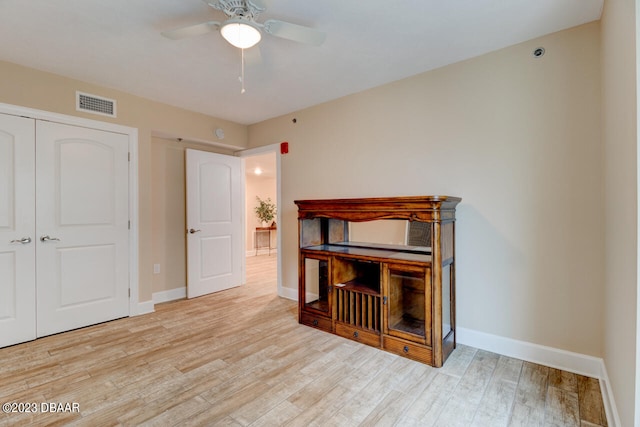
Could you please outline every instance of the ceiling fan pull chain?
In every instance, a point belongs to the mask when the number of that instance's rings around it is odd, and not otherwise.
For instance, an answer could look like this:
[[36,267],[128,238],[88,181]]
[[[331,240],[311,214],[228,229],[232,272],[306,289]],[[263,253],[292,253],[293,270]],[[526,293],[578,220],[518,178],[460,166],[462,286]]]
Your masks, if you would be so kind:
[[240,78],[241,84],[241,94],[243,94],[245,93],[244,78],[244,49],[241,49],[241,74]]

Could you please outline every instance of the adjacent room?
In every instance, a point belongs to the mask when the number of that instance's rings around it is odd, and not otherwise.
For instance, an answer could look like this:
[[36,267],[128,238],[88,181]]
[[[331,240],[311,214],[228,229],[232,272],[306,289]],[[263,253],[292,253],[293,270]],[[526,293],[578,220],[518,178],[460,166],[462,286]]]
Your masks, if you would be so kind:
[[[0,7],[0,165],[0,425],[243,425],[640,426],[638,255],[638,0],[430,1],[305,2],[290,0],[57,0],[41,1],[3,0]],[[411,238],[411,222],[428,224],[424,245]],[[395,295],[395,283],[405,283],[419,298]],[[410,325],[398,332],[390,324],[393,315]],[[392,304],[405,306],[403,315],[392,314]],[[372,243],[366,250],[351,241]]]

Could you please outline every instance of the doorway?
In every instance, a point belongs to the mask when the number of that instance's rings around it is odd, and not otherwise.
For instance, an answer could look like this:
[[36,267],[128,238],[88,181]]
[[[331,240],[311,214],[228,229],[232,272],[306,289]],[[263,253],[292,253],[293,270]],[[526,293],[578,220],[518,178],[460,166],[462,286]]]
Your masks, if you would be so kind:
[[[182,140],[152,137],[151,154],[152,158],[151,173],[152,178],[151,203],[154,214],[151,225],[152,233],[152,258],[153,270],[152,281],[153,291],[152,298],[154,304],[185,298],[187,274],[186,250],[187,240],[186,230],[185,155],[186,149],[190,148],[224,154],[245,159],[270,153],[275,157],[275,171],[276,193],[275,201],[278,207],[280,198],[279,171],[280,162],[277,144],[238,152]],[[279,258],[280,234],[277,230],[274,234],[275,250],[271,250],[271,257],[277,260],[277,292],[281,296],[281,262]],[[253,245],[253,233],[247,237],[246,224],[243,228],[243,239],[244,253],[255,251]],[[244,218],[254,220],[255,216],[253,205],[249,207],[245,206]],[[278,217],[276,217],[277,229],[279,228]]]
[[245,164],[245,209],[246,225],[245,238],[246,256],[255,256],[265,254],[269,255],[277,251],[276,235],[271,228],[275,225],[276,217],[264,224],[258,217],[255,210],[261,200],[275,205],[277,210],[277,193],[275,153],[268,153],[244,158]]
[[[278,153],[279,144],[268,145],[254,149],[244,150],[238,153],[244,161],[245,175],[245,195],[246,199],[245,214],[246,221],[245,238],[246,257],[275,257],[278,295],[282,295],[280,244],[281,246],[279,213],[281,209],[280,196],[280,157]],[[265,227],[258,218],[254,210],[258,203],[257,197],[263,200],[269,200],[276,205],[277,212],[274,220]]]

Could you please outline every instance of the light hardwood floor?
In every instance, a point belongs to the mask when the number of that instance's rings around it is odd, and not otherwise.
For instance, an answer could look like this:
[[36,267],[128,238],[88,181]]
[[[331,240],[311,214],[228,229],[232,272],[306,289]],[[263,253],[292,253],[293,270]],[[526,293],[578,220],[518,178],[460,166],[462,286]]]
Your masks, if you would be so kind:
[[295,302],[277,297],[275,290],[275,255],[247,258],[247,285],[208,296],[156,305],[156,313],[122,319],[33,341],[0,350],[0,402],[34,402],[40,412],[43,403],[78,404],[80,413],[0,414],[0,425],[64,425],[103,426],[113,425],[202,426],[355,426],[359,425],[438,426],[586,426],[607,425],[597,380],[460,345],[440,370],[298,324]]

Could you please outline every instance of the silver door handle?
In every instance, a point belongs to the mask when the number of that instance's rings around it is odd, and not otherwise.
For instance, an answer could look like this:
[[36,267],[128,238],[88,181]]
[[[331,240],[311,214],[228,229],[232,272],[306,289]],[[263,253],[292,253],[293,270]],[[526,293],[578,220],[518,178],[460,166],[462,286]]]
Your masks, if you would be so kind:
[[31,242],[31,238],[30,237],[26,237],[21,239],[15,240],[11,240],[10,243],[12,244],[16,243],[27,244]]
[[191,228],[190,230],[189,228],[189,233],[192,234],[202,231],[199,229],[195,229]]
[[58,238],[53,238],[48,235],[43,235],[45,236],[41,236],[40,240],[43,242],[54,241],[60,241],[60,239]]

